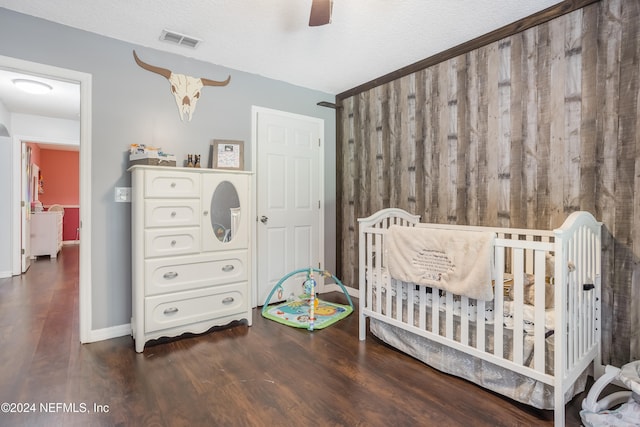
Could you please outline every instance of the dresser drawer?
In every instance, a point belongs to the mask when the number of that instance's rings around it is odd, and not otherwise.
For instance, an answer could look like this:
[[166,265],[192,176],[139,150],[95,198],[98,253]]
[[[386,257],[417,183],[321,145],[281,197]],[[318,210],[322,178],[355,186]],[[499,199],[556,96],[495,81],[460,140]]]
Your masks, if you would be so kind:
[[178,255],[186,255],[200,252],[200,227],[186,227],[182,228],[167,229],[163,228],[145,230],[145,257],[158,257]]
[[247,282],[239,284],[182,292],[165,295],[154,296],[145,298],[145,332],[149,332],[176,327],[236,314],[247,310],[246,292]]
[[200,203],[198,199],[190,200],[173,200],[153,199],[151,200],[145,200],[145,227],[166,227],[189,226],[200,226]]
[[200,197],[200,175],[195,173],[174,171],[169,173],[165,170],[154,171],[146,170],[145,189],[145,197],[150,198],[196,198]]
[[247,251],[231,251],[225,253],[213,254],[204,256],[200,255],[176,257],[165,259],[153,259],[145,261],[145,295],[153,295],[232,283],[246,281],[248,277],[247,268]]

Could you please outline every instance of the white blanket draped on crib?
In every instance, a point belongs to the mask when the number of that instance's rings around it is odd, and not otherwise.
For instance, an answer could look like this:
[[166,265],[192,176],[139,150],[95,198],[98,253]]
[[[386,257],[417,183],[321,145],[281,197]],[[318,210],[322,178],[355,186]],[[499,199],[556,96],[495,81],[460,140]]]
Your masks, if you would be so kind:
[[491,273],[493,265],[493,246],[496,233],[488,232],[455,231],[423,227],[408,227],[393,225],[387,231],[385,245],[386,258],[390,275],[394,279],[433,287],[483,301],[493,300],[493,293]]

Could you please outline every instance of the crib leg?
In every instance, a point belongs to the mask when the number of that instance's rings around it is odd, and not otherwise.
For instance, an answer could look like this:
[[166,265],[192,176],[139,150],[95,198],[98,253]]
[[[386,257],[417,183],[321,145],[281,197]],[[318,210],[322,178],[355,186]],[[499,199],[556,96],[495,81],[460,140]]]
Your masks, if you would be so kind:
[[359,340],[362,341],[366,339],[366,317],[364,314],[360,314],[359,317]]
[[565,427],[565,413],[564,396],[562,392],[562,388],[557,383],[554,388],[554,427]]
[[558,408],[554,408],[554,426],[557,427],[563,427],[565,424],[565,410],[564,405],[560,405],[560,407]]

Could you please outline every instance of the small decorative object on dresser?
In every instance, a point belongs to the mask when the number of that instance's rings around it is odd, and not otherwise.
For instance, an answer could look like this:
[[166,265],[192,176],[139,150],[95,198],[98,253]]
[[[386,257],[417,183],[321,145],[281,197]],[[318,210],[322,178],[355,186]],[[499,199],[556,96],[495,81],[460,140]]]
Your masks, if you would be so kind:
[[129,151],[129,166],[138,165],[148,165],[171,166],[176,166],[176,157],[175,155],[163,152],[161,148],[149,146],[142,144],[131,144]]
[[229,140],[213,140],[211,144],[210,168],[218,169],[244,170],[244,164],[243,141]]
[[147,341],[164,337],[174,337],[186,333],[202,333],[215,326],[223,326],[237,320],[245,320],[252,325],[250,290],[251,255],[249,250],[251,239],[249,223],[250,203],[250,172],[224,172],[207,169],[150,167],[137,165],[129,169],[132,173],[132,330],[136,352],[142,352]]

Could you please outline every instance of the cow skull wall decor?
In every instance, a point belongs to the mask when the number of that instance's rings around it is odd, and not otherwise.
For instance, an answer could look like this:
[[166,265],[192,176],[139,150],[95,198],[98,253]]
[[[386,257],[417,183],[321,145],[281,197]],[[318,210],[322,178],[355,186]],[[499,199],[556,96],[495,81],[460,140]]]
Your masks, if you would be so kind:
[[204,78],[196,78],[182,74],[174,73],[168,69],[163,68],[151,65],[141,61],[134,50],[133,55],[136,62],[142,68],[160,75],[168,79],[171,85],[171,89],[178,107],[181,119],[184,121],[184,114],[188,116],[190,122],[197,103],[201,95],[201,89],[205,86],[226,86],[230,81],[230,76],[224,81],[217,81]]

